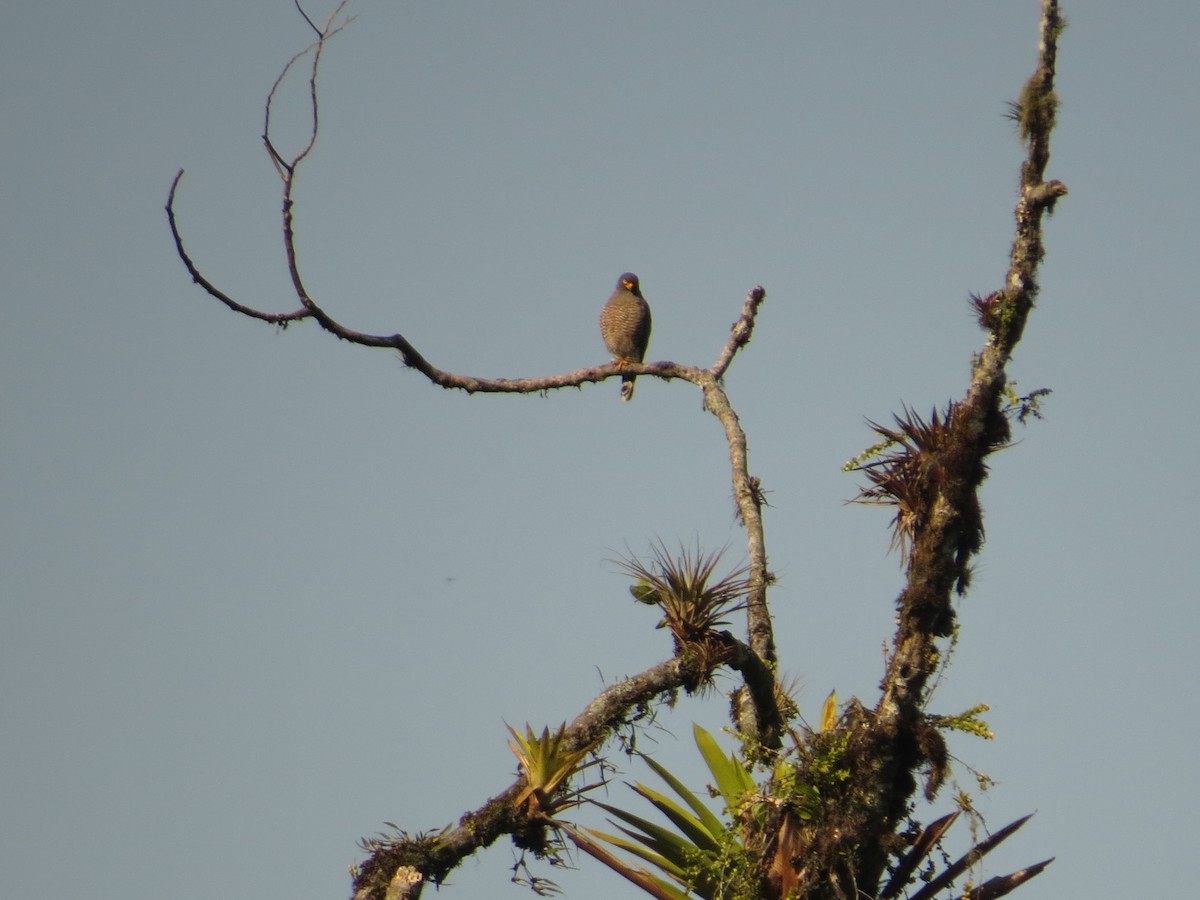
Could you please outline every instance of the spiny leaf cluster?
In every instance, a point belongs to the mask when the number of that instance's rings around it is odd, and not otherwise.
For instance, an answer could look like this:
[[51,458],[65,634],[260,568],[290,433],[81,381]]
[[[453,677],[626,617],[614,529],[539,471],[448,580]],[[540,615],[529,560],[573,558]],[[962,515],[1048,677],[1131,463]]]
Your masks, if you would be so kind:
[[643,562],[635,557],[617,561],[621,568],[636,579],[630,590],[636,601],[650,605],[656,605],[664,612],[659,627],[667,627],[681,644],[700,642],[718,627],[727,624],[727,615],[745,608],[744,599],[749,588],[748,567],[742,566],[716,581],[710,581],[724,551],[720,549],[703,556],[698,547],[691,550],[681,545],[678,555],[673,556],[661,540],[652,547],[652,560]]
[[[666,879],[638,870],[644,880],[648,875],[657,895],[682,900],[691,894],[709,900],[758,897],[759,874],[756,859],[743,842],[741,829],[725,821],[665,767],[644,755],[643,759],[683,803],[639,783],[630,787],[655,807],[673,827],[665,827],[614,805],[596,804],[626,824],[616,826],[626,837],[589,829],[593,835],[654,866]],[[734,756],[725,754],[710,734],[696,724],[693,735],[724,804],[726,817],[735,823],[743,820],[755,802],[757,789],[749,770]]]
[[934,409],[927,420],[906,406],[903,415],[894,416],[896,427],[891,428],[869,421],[869,426],[884,439],[876,445],[879,449],[872,459],[857,466],[857,470],[865,473],[871,485],[860,491],[856,502],[894,506],[896,511],[891,524],[893,529],[892,548],[906,553],[915,535],[928,521],[936,496],[940,473],[939,452],[951,445],[952,437],[948,427],[956,405],[950,402],[944,415]]
[[546,726],[539,737],[527,723],[524,736],[510,726],[506,726],[514,739],[507,744],[518,760],[526,785],[515,800],[516,806],[550,817],[564,809],[579,804],[580,794],[599,785],[589,785],[571,792],[561,791],[571,776],[580,769],[580,764],[592,748],[573,749],[567,746],[565,739],[566,727],[565,722],[552,734]]

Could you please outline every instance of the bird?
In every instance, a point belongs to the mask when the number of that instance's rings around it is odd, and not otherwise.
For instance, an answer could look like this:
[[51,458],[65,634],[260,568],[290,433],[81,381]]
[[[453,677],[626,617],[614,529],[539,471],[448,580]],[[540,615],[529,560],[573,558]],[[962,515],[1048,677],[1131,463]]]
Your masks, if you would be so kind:
[[[605,304],[600,315],[600,329],[603,340],[614,361],[619,367],[629,363],[641,363],[645,356],[651,332],[651,311],[641,292],[638,276],[628,272],[621,275],[614,291]],[[632,398],[636,375],[626,375],[622,377],[621,399],[626,402]]]

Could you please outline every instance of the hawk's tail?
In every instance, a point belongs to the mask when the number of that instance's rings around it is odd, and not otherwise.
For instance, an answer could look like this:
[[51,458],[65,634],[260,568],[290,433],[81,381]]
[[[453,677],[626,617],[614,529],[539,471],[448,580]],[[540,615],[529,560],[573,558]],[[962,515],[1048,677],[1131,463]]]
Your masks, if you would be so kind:
[[636,376],[624,376],[622,380],[620,397],[622,401],[628,401],[632,399],[634,388],[634,384]]

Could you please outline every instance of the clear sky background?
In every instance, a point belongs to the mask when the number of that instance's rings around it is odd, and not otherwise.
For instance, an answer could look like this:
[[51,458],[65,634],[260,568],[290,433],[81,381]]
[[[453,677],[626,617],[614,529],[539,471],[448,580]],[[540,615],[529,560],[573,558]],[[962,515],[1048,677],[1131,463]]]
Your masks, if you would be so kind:
[[[605,683],[666,658],[671,643],[608,560],[660,538],[740,551],[721,431],[689,384],[641,380],[633,403],[620,404],[616,381],[540,396],[468,396],[433,388],[387,352],[344,346],[307,322],[283,332],[232,314],[193,286],[174,254],[162,208],[172,174],[186,166],[177,207],[190,250],[211,280],[252,306],[293,310],[280,244],[278,180],[260,144],[263,98],[284,62],[312,36],[288,0],[10,4],[0,36],[0,278],[0,896],[328,898],[347,896],[356,840],[392,821],[414,831],[445,826],[512,782],[504,725],[569,721]],[[637,271],[655,317],[649,359],[711,365],[749,287],[768,288],[755,337],[727,378],[770,502],[766,522],[780,658],[810,719],[831,687],[873,701],[901,576],[882,510],[844,505],[862,481],[838,468],[873,440],[863,418],[885,421],[906,402],[923,412],[964,391],[970,355],[982,342],[966,298],[1002,286],[1021,148],[1005,111],[1036,61],[1038,2],[393,2],[358,0],[356,23],[329,46],[322,86],[322,137],[296,188],[301,268],[315,297],[352,328],[407,335],[436,366],[480,376],[544,376],[606,361],[595,319],[619,272]],[[932,708],[947,714],[986,701],[996,741],[953,740],[954,755],[1001,782],[977,801],[993,829],[1036,809],[1034,820],[989,858],[988,875],[1059,857],[1020,897],[1168,896],[1187,892],[1197,796],[1196,383],[1200,12],[1193,2],[1074,1],[1059,52],[1061,111],[1049,173],[1071,189],[1047,227],[1041,298],[1010,371],[1022,391],[1051,387],[1046,419],[1018,432],[983,489],[988,541],[961,613],[962,642]],[[654,733],[664,761],[701,785],[689,723],[723,724],[724,699],[685,699]],[[527,898],[506,880],[513,853],[503,841],[454,873],[452,896]],[[578,871],[536,870],[582,900],[641,895],[585,858]],[[295,148],[305,120],[294,90],[279,109],[280,143]]]

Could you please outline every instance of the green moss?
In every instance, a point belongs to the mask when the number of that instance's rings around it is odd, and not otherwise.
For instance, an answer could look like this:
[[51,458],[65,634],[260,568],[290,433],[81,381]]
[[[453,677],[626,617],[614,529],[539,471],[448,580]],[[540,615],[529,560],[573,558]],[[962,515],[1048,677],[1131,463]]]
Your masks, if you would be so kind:
[[1015,105],[1015,110],[1021,138],[1026,141],[1036,136],[1046,137],[1054,127],[1059,101],[1043,71],[1038,70],[1027,80]]

